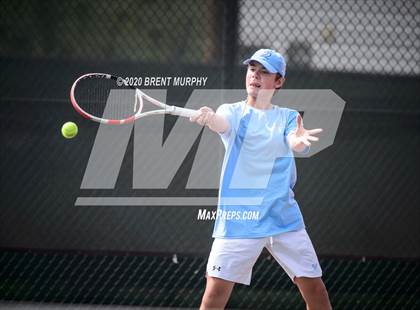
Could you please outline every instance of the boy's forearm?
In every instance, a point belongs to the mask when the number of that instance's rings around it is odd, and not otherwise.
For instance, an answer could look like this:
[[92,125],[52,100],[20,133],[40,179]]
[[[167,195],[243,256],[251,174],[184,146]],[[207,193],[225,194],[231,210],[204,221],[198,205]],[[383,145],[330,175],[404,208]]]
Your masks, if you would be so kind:
[[229,130],[229,124],[224,117],[221,116],[215,113],[210,119],[207,125],[211,130],[217,133],[223,133]]

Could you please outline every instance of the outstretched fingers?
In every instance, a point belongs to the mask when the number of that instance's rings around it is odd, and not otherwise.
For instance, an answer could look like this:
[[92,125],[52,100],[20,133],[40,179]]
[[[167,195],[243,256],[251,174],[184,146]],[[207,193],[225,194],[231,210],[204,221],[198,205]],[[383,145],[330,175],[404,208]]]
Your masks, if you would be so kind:
[[319,141],[319,138],[314,136],[309,135],[309,136],[306,137],[307,140],[314,141]]
[[307,138],[303,138],[303,137],[300,139],[303,144],[309,147],[311,146],[311,144],[308,140]]
[[317,134],[322,132],[323,130],[322,128],[319,128],[315,129],[307,130],[307,132],[310,136],[311,135]]

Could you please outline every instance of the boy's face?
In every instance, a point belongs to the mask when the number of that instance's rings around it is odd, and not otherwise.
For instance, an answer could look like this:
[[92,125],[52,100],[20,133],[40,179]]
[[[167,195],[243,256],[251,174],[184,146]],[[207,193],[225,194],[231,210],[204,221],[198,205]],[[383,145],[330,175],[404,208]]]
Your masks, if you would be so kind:
[[256,98],[261,89],[268,90],[280,89],[284,81],[284,78],[280,77],[280,79],[276,73],[269,73],[266,68],[259,63],[255,61],[251,61],[248,66],[246,77],[246,89],[249,96]]

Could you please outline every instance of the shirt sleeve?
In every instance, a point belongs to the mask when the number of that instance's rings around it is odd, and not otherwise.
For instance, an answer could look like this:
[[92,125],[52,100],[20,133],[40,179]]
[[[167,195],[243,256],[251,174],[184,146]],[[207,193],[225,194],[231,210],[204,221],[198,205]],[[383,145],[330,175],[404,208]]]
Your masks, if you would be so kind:
[[229,104],[223,104],[216,110],[216,114],[222,116],[229,124],[229,129],[223,133],[221,134],[224,135],[229,135],[232,130],[233,120],[234,116],[233,109],[230,107],[233,105]]
[[233,126],[234,126],[235,114],[233,106],[233,104],[223,104],[216,110],[216,114],[217,114],[225,118],[225,119],[229,124],[229,129],[223,133],[219,133],[220,136],[225,146],[227,146],[232,130]]
[[294,110],[289,110],[288,113],[286,123],[285,133],[285,137],[294,132],[297,130],[297,120],[298,112]]

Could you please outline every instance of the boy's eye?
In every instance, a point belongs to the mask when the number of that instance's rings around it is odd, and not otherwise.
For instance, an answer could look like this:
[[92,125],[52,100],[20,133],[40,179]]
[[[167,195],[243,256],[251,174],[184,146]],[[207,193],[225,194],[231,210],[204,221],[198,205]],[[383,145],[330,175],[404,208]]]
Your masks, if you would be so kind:
[[[261,69],[258,71],[262,74],[269,74],[268,70],[266,69]],[[253,72],[257,71],[257,68],[255,67],[249,67],[249,69],[252,73]]]

